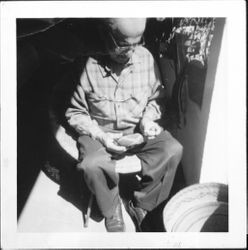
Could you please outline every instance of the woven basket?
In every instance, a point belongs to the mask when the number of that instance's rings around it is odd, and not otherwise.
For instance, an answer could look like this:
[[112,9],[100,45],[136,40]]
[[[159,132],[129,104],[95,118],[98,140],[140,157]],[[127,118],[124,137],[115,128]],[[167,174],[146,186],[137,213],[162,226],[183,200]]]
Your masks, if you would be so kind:
[[202,184],[198,184],[192,185],[183,189],[170,199],[165,208],[163,212],[163,218],[165,227],[168,232],[228,232],[228,186],[223,184],[215,183],[204,183]]

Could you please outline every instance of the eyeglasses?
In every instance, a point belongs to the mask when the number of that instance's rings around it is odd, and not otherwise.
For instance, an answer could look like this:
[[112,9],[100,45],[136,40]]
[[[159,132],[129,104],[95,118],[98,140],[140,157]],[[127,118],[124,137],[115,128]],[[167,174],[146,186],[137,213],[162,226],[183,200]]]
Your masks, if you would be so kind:
[[121,46],[120,44],[119,46],[116,40],[111,33],[110,31],[109,33],[110,37],[115,47],[114,49],[116,53],[120,54],[128,51],[135,48],[135,47],[139,46],[143,46],[145,44],[144,37],[142,36],[140,41],[139,42],[126,45]]

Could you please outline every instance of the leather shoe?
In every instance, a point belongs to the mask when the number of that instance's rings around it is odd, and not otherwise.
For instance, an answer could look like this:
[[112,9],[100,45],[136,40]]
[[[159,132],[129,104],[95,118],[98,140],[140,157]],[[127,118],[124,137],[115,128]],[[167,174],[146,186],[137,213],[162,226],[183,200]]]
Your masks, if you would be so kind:
[[105,226],[107,231],[110,232],[124,232],[125,230],[125,226],[122,213],[121,204],[120,200],[119,200],[117,205],[113,216],[109,218],[105,218]]
[[128,213],[132,219],[136,227],[137,231],[141,232],[142,231],[141,226],[142,222],[147,214],[147,211],[139,207],[135,207],[132,201],[130,199],[125,205],[125,207]]

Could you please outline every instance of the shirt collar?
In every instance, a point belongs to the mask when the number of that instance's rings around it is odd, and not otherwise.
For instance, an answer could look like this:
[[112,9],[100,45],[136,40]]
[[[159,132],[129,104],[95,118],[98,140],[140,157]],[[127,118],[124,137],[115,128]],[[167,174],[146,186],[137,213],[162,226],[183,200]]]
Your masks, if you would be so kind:
[[98,62],[98,66],[103,77],[106,77],[110,75],[111,74],[111,70],[109,66],[108,65],[108,59],[105,57],[101,58]]
[[130,60],[133,65],[135,65],[141,63],[141,58],[138,54],[137,52],[134,52]]
[[[105,57],[104,59],[100,61],[99,66],[102,76],[105,77],[110,76],[112,72],[110,67],[109,65],[109,61],[110,59]],[[131,68],[131,70],[133,70],[137,64],[141,63],[141,59],[139,55],[138,54],[134,52],[132,56],[128,62],[126,66]]]

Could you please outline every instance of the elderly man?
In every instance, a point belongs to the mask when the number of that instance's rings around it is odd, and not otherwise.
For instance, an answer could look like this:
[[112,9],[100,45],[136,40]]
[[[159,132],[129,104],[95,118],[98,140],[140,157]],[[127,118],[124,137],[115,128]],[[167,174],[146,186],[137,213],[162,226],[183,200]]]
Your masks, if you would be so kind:
[[[115,171],[116,155],[136,154],[140,160],[142,168],[139,189],[134,191],[132,200],[125,207],[140,231],[140,226],[147,213],[155,208],[162,202],[167,199],[173,182],[177,166],[182,156],[182,146],[172,137],[170,133],[159,126],[163,111],[164,88],[160,79],[159,69],[150,52],[142,46],[144,32],[146,24],[146,19],[112,18],[105,20],[101,30],[103,34],[107,53],[89,58],[81,75],[80,81],[72,97],[70,105],[66,112],[66,117],[69,123],[78,133],[78,141],[80,156],[78,169],[83,170],[85,180],[89,188],[93,192],[101,212],[105,218],[106,230],[110,232],[122,232],[126,230],[122,215],[118,186],[119,176]],[[142,134],[145,139],[143,143],[132,148],[128,148],[118,143],[118,139],[125,135],[136,133]]]

